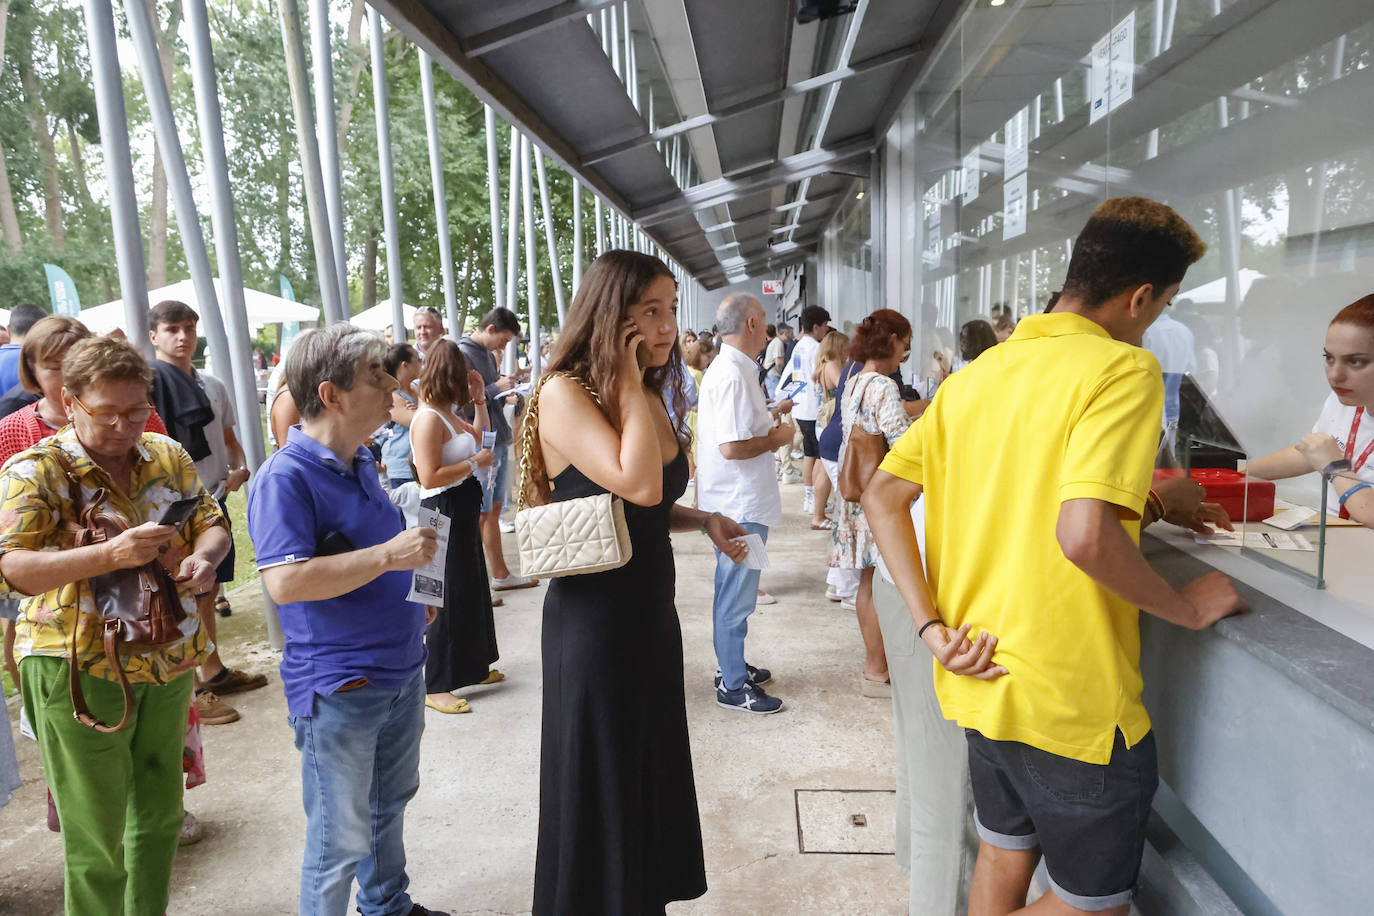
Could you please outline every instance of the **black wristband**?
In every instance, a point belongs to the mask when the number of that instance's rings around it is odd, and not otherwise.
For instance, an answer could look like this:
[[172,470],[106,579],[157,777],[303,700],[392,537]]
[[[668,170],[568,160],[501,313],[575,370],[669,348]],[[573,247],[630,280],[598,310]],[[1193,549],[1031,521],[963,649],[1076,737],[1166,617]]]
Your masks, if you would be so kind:
[[928,621],[919,628],[918,633],[918,638],[922,638],[925,631],[935,624],[939,624],[943,625],[943,621],[938,618],[935,618]]

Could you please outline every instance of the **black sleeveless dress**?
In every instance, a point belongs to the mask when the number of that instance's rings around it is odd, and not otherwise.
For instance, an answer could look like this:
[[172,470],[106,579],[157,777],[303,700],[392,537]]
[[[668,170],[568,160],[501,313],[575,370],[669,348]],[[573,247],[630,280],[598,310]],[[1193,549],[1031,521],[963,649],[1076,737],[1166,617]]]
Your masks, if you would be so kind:
[[[694,899],[706,891],[703,851],[686,721],[681,630],[675,606],[675,568],[669,534],[669,510],[686,489],[689,468],[684,451],[664,468],[663,501],[651,508],[624,503],[633,549],[632,559],[622,568],[605,572],[550,580],[543,615],[543,705],[539,827],[533,913],[626,916],[664,912],[667,901]],[[552,480],[554,501],[606,492],[571,466]]]

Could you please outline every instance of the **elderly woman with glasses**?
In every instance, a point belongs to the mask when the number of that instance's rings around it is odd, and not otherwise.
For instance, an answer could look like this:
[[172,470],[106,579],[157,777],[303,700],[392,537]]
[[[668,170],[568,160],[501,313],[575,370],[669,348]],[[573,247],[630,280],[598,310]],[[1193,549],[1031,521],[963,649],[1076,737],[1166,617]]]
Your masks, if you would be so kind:
[[[174,439],[144,431],[154,412],[148,398],[153,372],[126,341],[91,337],[72,343],[61,362],[60,404],[72,421],[50,438],[14,456],[0,472],[0,572],[6,588],[25,596],[17,628],[23,698],[37,736],[63,830],[66,912],[83,914],[162,913],[167,905],[172,863],[182,822],[182,749],[192,689],[192,670],[206,651],[207,640],[198,622],[196,596],[215,587],[215,569],[230,545],[222,510],[200,483],[191,459]],[[177,642],[121,659],[108,659],[101,644],[102,625],[89,579],[159,561],[176,581],[184,619]],[[81,501],[121,519],[130,527],[104,542],[76,548],[72,529],[80,526],[72,483],[80,487]],[[133,707],[128,726],[108,734],[78,722],[67,686],[72,664],[92,714],[107,722],[119,721],[126,707],[114,665],[119,663],[131,685]],[[196,499],[190,519],[177,528],[158,523],[174,500]]]

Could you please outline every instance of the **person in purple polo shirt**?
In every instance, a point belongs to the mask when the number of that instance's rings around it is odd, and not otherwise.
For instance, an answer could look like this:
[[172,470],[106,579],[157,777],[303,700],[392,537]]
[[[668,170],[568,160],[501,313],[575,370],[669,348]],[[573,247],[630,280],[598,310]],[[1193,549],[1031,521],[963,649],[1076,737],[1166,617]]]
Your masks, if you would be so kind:
[[288,703],[288,716],[302,760],[302,781],[307,827],[299,906],[302,916],[343,916],[353,879],[358,879],[357,905],[364,916],[445,916],[410,901],[402,832],[404,808],[419,787],[419,744],[423,729],[426,608],[406,600],[412,571],[430,561],[438,544],[431,528],[405,529],[401,514],[381,488],[374,459],[362,442],[387,419],[397,382],[382,366],[385,345],[381,336],[341,323],[303,333],[293,344],[285,368],[286,381],[303,421],[290,429],[285,445],[262,465],[249,497],[249,530],[265,585],[278,607],[285,645],[280,672]]

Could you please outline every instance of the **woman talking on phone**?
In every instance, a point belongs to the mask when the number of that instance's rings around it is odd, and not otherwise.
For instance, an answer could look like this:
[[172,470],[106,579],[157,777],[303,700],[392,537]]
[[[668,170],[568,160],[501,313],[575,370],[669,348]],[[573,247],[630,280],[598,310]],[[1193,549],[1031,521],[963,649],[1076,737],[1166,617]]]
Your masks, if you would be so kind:
[[1328,326],[1323,353],[1328,384],[1332,389],[1313,428],[1294,445],[1250,463],[1245,470],[1251,476],[1272,480],[1295,477],[1314,472],[1333,474],[1327,485],[1327,512],[1355,520],[1367,528],[1374,528],[1374,420],[1368,413],[1374,410],[1374,293],[1359,299],[1339,311]]
[[666,264],[651,255],[616,249],[590,264],[554,349],[537,405],[538,439],[527,446],[528,473],[521,477],[533,502],[565,500],[609,492],[622,498],[634,554],[626,565],[609,571],[551,579],[543,609],[543,706],[539,835],[533,910],[537,914],[662,913],[668,901],[698,898],[707,888],[686,721],[681,631],[674,603],[675,573],[669,530],[703,531],[722,552],[743,560],[742,526],[724,517],[677,505],[689,478],[684,430],[670,422],[666,402],[672,399],[675,417],[686,416],[681,391],[664,385],[679,369],[676,283]]

